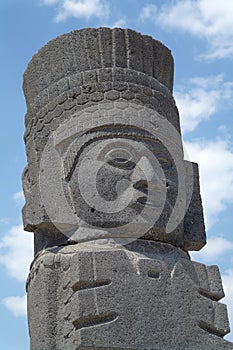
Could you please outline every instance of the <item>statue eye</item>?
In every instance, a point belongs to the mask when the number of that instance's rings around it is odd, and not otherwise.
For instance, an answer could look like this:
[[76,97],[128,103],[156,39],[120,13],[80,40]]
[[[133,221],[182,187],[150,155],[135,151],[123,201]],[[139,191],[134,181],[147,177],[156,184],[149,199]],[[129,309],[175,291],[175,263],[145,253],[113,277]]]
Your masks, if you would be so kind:
[[123,149],[114,149],[107,154],[105,158],[108,164],[114,167],[127,170],[130,170],[134,168],[136,164],[135,163],[132,159],[132,155],[127,150]]
[[115,158],[114,160],[119,163],[123,163],[121,164],[128,162],[128,159],[126,158]]
[[126,170],[130,170],[134,169],[135,165],[135,163],[131,161],[129,161],[125,159],[119,158],[115,158],[117,159],[109,160],[107,163],[112,166],[117,168]]

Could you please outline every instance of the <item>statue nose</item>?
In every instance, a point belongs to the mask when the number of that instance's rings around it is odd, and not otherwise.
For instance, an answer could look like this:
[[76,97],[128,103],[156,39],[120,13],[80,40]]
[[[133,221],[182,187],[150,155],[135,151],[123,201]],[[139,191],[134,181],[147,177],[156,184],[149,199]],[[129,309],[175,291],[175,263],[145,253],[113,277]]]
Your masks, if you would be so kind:
[[145,194],[148,194],[148,182],[146,180],[142,180],[142,179],[138,181],[132,186],[137,190],[140,191]]

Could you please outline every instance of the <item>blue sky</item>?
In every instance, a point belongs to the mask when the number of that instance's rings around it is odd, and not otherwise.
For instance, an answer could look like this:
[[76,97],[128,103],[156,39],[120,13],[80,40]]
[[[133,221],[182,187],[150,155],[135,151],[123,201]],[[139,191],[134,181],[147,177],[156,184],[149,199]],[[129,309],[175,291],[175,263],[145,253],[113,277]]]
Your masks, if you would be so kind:
[[[200,252],[192,254],[193,259],[208,264],[218,264],[222,274],[226,297],[223,301],[228,305],[230,319],[233,330],[233,240],[232,236],[233,212],[233,31],[233,2],[229,0],[196,0],[158,1],[126,0],[122,1],[104,0],[9,0],[0,2],[1,44],[1,121],[1,197],[0,226],[0,350],[29,350],[29,343],[25,312],[25,280],[32,257],[33,234],[23,232],[21,224],[21,208],[23,204],[23,198],[21,190],[21,174],[26,162],[23,142],[25,103],[22,91],[22,75],[33,54],[51,39],[61,34],[84,27],[115,26],[132,28],[144,34],[148,34],[161,41],[171,49],[175,60],[175,80],[174,93],[180,113],[185,147],[190,160],[199,162],[201,185],[208,239],[208,245]],[[233,341],[233,334],[226,337]]]

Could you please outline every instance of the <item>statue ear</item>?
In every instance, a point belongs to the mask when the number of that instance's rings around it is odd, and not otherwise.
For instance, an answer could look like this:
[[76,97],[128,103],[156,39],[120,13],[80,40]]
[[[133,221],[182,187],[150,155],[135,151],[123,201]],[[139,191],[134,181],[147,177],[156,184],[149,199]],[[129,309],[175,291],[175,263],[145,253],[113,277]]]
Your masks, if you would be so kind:
[[28,165],[26,165],[23,171],[22,178],[22,184],[24,193],[29,192],[31,192],[31,181]]
[[[192,170],[193,183],[192,190],[190,203],[188,203],[186,213],[184,219],[184,249],[193,251],[200,250],[206,243],[206,237],[204,221],[203,212],[202,202],[200,192],[199,176],[198,165],[195,163],[187,161],[184,161],[185,165],[186,173],[186,178],[187,182],[186,187],[187,191],[189,191],[190,178],[188,178],[190,172],[189,170],[191,166]],[[190,198],[188,195],[187,198]]]

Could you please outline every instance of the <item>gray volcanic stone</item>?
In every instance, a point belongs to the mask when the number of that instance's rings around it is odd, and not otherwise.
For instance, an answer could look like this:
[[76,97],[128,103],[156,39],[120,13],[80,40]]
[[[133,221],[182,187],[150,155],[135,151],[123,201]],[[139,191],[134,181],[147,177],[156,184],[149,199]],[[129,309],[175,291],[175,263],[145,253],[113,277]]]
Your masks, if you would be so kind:
[[210,350],[233,349],[233,344],[222,339],[229,331],[226,306],[218,301],[224,297],[219,269],[215,266],[208,266],[190,261],[188,251],[201,249],[206,244],[206,238],[197,164],[184,160],[179,115],[172,93],[173,83],[173,60],[170,50],[157,40],[128,29],[90,28],[71,32],[52,40],[35,54],[25,72],[23,86],[27,104],[25,139],[28,163],[23,174],[23,188],[26,200],[23,210],[24,229],[34,233],[35,257],[27,282],[29,331],[32,350],[90,350],[94,349],[117,350]]
[[[54,84],[62,79],[77,73],[82,72],[99,69],[103,72],[106,77],[107,81],[112,80],[107,76],[111,71],[111,67],[116,67],[128,69],[131,71],[142,72],[149,76],[154,78],[164,85],[171,91],[173,87],[173,59],[169,49],[159,42],[148,36],[142,35],[129,29],[89,28],[62,35],[51,41],[46,45],[34,56],[29,64],[24,76],[24,87],[28,108],[32,107],[34,98],[49,86]],[[110,66],[110,70],[106,69]]]
[[[92,242],[52,249],[44,252],[37,258],[32,267],[28,280],[29,322],[32,350],[52,349],[63,350],[84,349],[179,350],[214,350],[233,349],[233,345],[221,338],[229,332],[229,327],[226,306],[216,301],[223,297],[221,281],[218,270],[216,266],[207,266],[190,261],[187,254],[169,244],[139,240],[124,247],[106,242],[99,244]],[[208,280],[204,277],[208,273]]]
[[[108,143],[108,149],[116,147],[125,147],[134,152],[134,166],[130,169],[125,169],[113,163],[106,165],[109,169],[108,174],[101,173],[99,168],[98,177],[91,182],[104,183],[104,178],[111,178],[110,183],[124,179],[136,187],[138,199],[146,195],[144,186],[148,183],[139,186],[135,183],[142,180],[140,175],[135,176],[137,168],[144,156],[153,157],[152,161],[154,169],[159,166],[164,175],[157,174],[151,184],[152,188],[156,186],[156,176],[160,177],[162,182],[166,181],[167,203],[158,221],[155,214],[151,214],[152,225],[137,236],[171,243],[188,250],[199,250],[205,243],[205,233],[200,194],[197,165],[183,160],[183,155],[181,139],[179,132],[167,119],[152,109],[127,99],[122,99],[124,92],[111,90],[105,93],[106,100],[101,100],[104,96],[102,92],[93,92],[92,87],[83,86],[86,91],[81,95],[72,91],[67,100],[61,100],[61,108],[53,107],[51,113],[53,117],[48,118],[53,124],[43,124],[43,118],[38,120],[36,130],[31,129],[31,134],[26,143],[28,152],[29,164],[24,176],[26,203],[23,213],[25,228],[36,232],[36,252],[43,247],[55,245],[55,237],[58,237],[57,245],[61,243],[59,230],[62,225],[63,239],[71,237],[71,215],[65,215],[59,206],[54,204],[60,202],[61,208],[68,203],[73,216],[83,220],[80,210],[86,210],[86,220],[92,207],[86,201],[78,190],[80,183],[79,172],[82,161],[94,146],[100,149]],[[183,202],[183,212],[176,215],[180,218],[171,233],[166,232],[166,226],[178,199]],[[136,207],[132,202],[126,221],[130,221],[131,217],[137,216],[142,208],[142,203]],[[106,230],[106,214],[98,214],[99,226]],[[114,211],[118,217],[119,223],[123,224],[123,212],[115,207]],[[56,190],[61,186],[66,193],[66,204],[61,192]],[[43,230],[48,244],[40,243],[40,237],[45,241],[42,237]],[[80,108],[87,103],[89,99],[96,105]],[[53,238],[49,239],[46,231],[54,232]],[[83,187],[88,194],[89,186],[83,183]],[[86,238],[75,236],[77,242]],[[79,109],[75,109],[74,98],[78,104]],[[114,197],[106,196],[107,200],[113,201]],[[145,167],[143,176],[147,176],[148,171]],[[78,229],[79,224],[74,224],[73,229]],[[111,188],[105,187],[105,192],[109,192]],[[78,162],[77,154],[78,149],[80,153]],[[132,237],[130,231],[127,237]],[[94,162],[97,155],[92,157]]]

